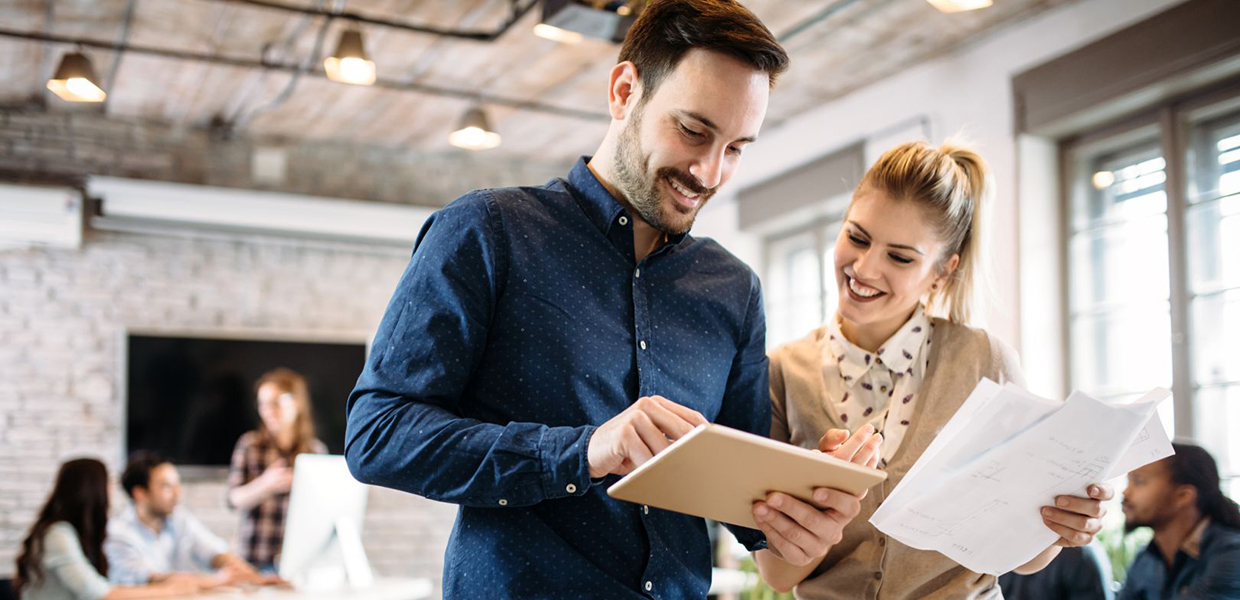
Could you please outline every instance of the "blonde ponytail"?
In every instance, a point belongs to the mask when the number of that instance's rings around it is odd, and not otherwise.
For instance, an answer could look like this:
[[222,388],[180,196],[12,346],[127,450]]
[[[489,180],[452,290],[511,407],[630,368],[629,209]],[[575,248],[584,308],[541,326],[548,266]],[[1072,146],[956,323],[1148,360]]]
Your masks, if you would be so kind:
[[940,289],[931,292],[924,300],[928,314],[968,325],[974,315],[978,295],[987,288],[985,261],[986,228],[984,224],[993,190],[993,178],[984,160],[970,149],[948,143],[936,149],[923,142],[913,142],[900,145],[884,153],[865,175],[857,188],[878,190],[898,201],[912,200],[925,209],[944,248],[942,255],[937,258],[937,266],[942,274],[953,255],[959,255],[959,263]]

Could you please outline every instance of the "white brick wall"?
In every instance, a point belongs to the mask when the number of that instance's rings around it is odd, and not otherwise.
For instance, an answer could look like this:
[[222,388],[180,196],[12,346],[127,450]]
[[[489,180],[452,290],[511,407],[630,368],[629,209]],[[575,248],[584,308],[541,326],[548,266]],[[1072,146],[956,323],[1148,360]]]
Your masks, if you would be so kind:
[[[311,336],[372,335],[408,257],[407,252],[379,250],[362,246],[247,236],[223,239],[89,232],[81,250],[0,250],[0,577],[11,577],[17,547],[50,489],[58,463],[67,458],[91,454],[105,461],[116,477],[123,451],[122,414],[123,333],[128,330],[231,330],[257,334]],[[444,548],[456,508],[390,490],[374,490],[364,529],[364,545],[378,574],[433,578],[438,589]],[[237,516],[224,507],[224,482],[217,477],[186,482],[185,504],[221,535],[231,539]],[[120,504],[124,495],[118,490],[113,496]]]

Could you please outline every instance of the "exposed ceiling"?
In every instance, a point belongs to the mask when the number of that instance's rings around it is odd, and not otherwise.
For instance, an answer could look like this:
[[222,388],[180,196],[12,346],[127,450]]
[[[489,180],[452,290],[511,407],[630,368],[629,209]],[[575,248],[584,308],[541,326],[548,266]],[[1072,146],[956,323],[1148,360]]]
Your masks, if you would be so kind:
[[[489,152],[564,161],[593,150],[606,128],[603,112],[606,76],[616,57],[619,46],[590,38],[577,45],[562,45],[531,34],[541,11],[535,7],[495,41],[485,42],[363,25],[369,52],[388,87],[355,87],[316,76],[297,76],[285,71],[180,60],[129,52],[86,49],[109,95],[104,111],[107,115],[158,120],[190,127],[224,122],[249,136],[336,141],[429,150],[447,150],[447,135],[473,101],[467,98],[394,88],[421,85],[575,110],[587,114],[572,116],[495,104],[486,107],[504,145]],[[986,32],[1072,0],[997,0],[991,9],[944,15],[922,0],[750,0],[745,2],[784,43],[793,61],[771,98],[767,128],[856,88],[953,49]],[[10,0],[0,7],[0,29],[270,62],[309,64],[319,38],[317,72],[347,22],[305,15],[224,0]],[[434,27],[484,30],[499,28],[514,12],[509,0],[282,0],[286,4],[348,12]],[[22,104],[44,96],[50,110],[100,110],[66,106],[43,87],[67,45],[0,36],[0,104]]]

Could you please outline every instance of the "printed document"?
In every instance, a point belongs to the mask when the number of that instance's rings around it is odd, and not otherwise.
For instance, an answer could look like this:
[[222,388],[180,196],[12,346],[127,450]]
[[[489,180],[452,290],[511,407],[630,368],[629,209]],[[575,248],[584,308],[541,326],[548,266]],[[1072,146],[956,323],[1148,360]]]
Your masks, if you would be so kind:
[[1086,496],[1086,486],[1125,475],[1131,470],[1173,454],[1172,447],[1155,409],[1171,392],[1158,387],[1131,404],[1107,404],[1076,391],[1063,403],[1040,398],[1010,384],[1002,387],[984,378],[870,520],[878,529],[905,544],[919,549],[937,551],[975,572],[1000,575],[1028,562],[1059,538],[1041,519],[1040,507],[1053,505],[1056,495]]

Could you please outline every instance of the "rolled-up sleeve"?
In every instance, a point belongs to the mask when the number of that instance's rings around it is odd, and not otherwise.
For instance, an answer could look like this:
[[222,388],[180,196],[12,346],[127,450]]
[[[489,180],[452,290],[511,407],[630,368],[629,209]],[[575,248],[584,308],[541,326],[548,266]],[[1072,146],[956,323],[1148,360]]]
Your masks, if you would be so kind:
[[465,417],[462,398],[486,348],[490,326],[506,272],[503,226],[491,195],[483,190],[464,196],[430,217],[420,234],[412,257],[384,314],[366,364],[347,405],[346,459],[355,477],[364,482],[405,491],[436,500],[478,507],[527,506],[549,499],[584,494],[590,485],[587,450],[593,426],[555,427],[529,422],[491,423]]

